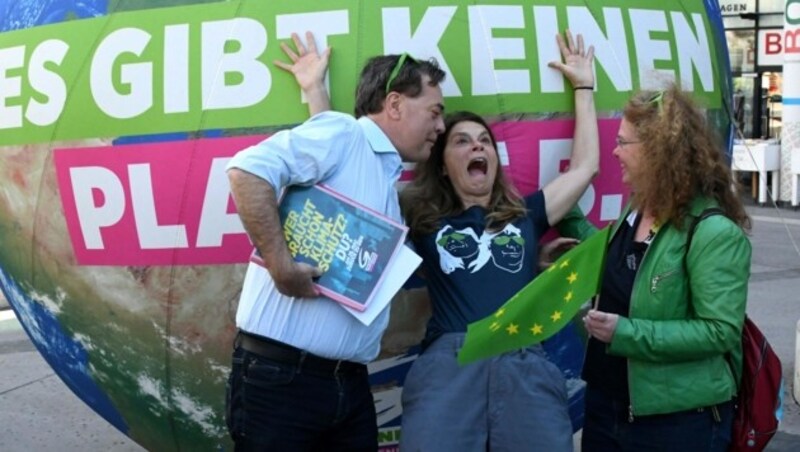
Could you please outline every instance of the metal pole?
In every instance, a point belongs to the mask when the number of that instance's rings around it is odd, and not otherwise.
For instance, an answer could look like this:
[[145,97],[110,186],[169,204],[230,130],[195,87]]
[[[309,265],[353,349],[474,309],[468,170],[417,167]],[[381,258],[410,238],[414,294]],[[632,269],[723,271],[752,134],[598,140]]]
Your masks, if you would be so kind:
[[784,79],[783,88],[783,126],[781,140],[782,161],[786,162],[791,161],[791,201],[793,206],[798,206],[798,178],[800,178],[800,0],[786,0],[784,19],[784,56],[783,75]]

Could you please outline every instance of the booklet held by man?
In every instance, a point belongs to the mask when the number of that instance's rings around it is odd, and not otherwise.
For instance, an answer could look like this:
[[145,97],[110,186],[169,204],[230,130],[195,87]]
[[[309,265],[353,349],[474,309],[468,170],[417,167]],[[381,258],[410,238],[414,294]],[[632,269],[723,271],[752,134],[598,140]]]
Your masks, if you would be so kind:
[[[392,279],[407,278],[414,269],[399,269],[393,262],[404,242],[408,229],[403,225],[354,201],[339,194],[324,185],[316,185],[307,187],[293,186],[285,190],[279,202],[278,209],[288,247],[295,260],[319,267],[323,273],[315,282],[322,294],[354,310],[350,312],[357,316],[367,309],[386,278]],[[264,261],[255,249],[250,261],[263,266]],[[384,306],[389,300],[381,300]],[[384,289],[382,298],[386,297]],[[395,289],[388,298],[394,295]]]

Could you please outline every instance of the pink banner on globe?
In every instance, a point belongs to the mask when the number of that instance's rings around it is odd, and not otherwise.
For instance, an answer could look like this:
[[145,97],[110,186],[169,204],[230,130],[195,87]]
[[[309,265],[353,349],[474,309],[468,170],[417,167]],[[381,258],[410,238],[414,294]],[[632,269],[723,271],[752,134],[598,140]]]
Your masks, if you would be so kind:
[[[252,248],[235,210],[225,172],[226,163],[236,152],[262,140],[264,135],[99,147],[60,149],[55,151],[55,163],[61,199],[76,260],[81,265],[135,266],[140,265],[209,265],[247,262]],[[512,181],[524,196],[531,193],[568,167],[574,124],[573,120],[501,122],[492,126],[497,137],[500,159]],[[580,202],[588,217],[597,223],[615,219],[627,195],[620,182],[620,168],[611,152],[619,123],[618,119],[599,120],[601,148],[601,172]],[[409,180],[413,174],[406,170],[402,180]]]

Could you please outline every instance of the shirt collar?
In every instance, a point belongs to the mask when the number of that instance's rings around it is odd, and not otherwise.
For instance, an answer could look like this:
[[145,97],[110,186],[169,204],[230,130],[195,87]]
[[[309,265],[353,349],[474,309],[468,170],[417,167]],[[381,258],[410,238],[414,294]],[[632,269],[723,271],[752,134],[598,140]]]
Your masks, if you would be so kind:
[[372,149],[376,153],[394,153],[399,155],[398,151],[391,142],[383,130],[370,118],[366,116],[362,116],[357,120],[368,140]]

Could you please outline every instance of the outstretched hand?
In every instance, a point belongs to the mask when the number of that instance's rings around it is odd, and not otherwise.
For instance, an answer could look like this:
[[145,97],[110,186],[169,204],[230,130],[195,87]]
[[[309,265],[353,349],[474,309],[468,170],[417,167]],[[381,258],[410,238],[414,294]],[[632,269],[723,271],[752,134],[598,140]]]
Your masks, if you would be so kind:
[[557,43],[561,52],[563,61],[555,61],[548,63],[549,67],[556,69],[563,73],[566,78],[568,78],[574,87],[593,87],[595,82],[593,70],[594,46],[589,46],[588,51],[585,47],[583,38],[581,34],[577,34],[577,43],[574,39],[570,31],[566,29],[566,41],[560,34],[556,36]]
[[273,61],[275,65],[282,69],[292,73],[301,89],[306,93],[320,88],[324,89],[323,83],[327,69],[331,50],[329,46],[322,53],[318,52],[312,32],[306,32],[307,48],[302,42],[296,33],[292,33],[292,39],[295,45],[296,51],[284,42],[280,44],[282,49],[292,62],[291,64],[277,60]]

